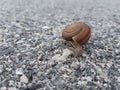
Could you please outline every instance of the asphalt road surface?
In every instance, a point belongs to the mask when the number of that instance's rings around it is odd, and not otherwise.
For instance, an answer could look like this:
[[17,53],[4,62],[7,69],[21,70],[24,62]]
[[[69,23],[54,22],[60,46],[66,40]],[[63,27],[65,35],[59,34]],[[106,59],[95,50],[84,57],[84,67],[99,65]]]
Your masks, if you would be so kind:
[[[120,90],[120,0],[0,0],[0,90]],[[65,47],[71,46],[68,42],[62,39],[61,34],[66,25],[68,25],[75,22],[83,22],[87,24],[91,27],[92,34],[90,39],[87,44],[83,46],[83,55],[79,57],[75,58],[71,51]]]

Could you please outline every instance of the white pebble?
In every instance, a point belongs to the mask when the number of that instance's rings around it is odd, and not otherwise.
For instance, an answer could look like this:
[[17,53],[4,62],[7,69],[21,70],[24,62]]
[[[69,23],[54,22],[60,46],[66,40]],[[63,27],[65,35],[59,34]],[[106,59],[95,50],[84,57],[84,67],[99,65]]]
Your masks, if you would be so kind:
[[70,55],[74,53],[68,49],[64,49],[63,52],[62,57],[66,58]]
[[10,86],[14,85],[14,81],[12,80],[9,81],[9,86]]
[[28,78],[24,75],[23,74],[20,78],[20,82],[27,83],[28,83]]
[[92,81],[92,78],[88,76],[89,77],[82,77],[82,80],[91,81]]
[[14,87],[9,87],[8,90],[19,90]]
[[114,62],[111,61],[107,62],[106,66],[107,65],[109,67],[111,67],[113,63]]
[[0,65],[0,73],[4,72],[3,71],[3,67],[4,66]]
[[63,52],[63,54],[62,55],[58,54],[54,55],[52,58],[52,60],[57,61],[63,62],[67,60],[66,59],[69,55],[73,54],[71,53],[73,52],[68,49],[64,49]]
[[117,70],[120,72],[120,69]]
[[22,68],[18,68],[17,70],[16,68],[16,74],[18,75],[22,75],[23,73],[23,69]]
[[87,82],[88,81],[78,81],[78,84],[81,85],[86,86]]
[[69,68],[66,64],[65,66],[61,66],[59,69],[60,71],[70,73],[73,71],[70,69]]
[[80,65],[80,63],[78,61],[74,62],[76,61],[72,62],[71,67],[75,69],[77,69]]
[[52,59],[53,60],[57,61],[57,59],[58,61],[61,55],[59,54],[57,54],[53,56]]
[[1,87],[0,90],[7,90],[7,88],[5,87]]
[[42,29],[47,30],[52,28],[48,26],[43,26]]

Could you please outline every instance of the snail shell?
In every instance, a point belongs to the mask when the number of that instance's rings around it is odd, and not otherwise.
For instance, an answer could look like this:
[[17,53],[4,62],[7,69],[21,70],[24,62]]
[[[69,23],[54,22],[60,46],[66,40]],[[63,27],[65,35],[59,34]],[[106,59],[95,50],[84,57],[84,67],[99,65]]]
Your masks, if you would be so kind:
[[62,35],[63,39],[64,39],[68,41],[74,41],[80,44],[81,45],[85,44],[85,42],[86,44],[89,39],[91,35],[90,27],[84,23],[78,22],[79,23],[75,23],[67,26],[62,33]]
[[66,26],[62,33],[63,40],[64,39],[68,41],[70,41],[74,48],[78,49],[78,47],[79,47],[85,44],[85,42],[86,44],[89,39],[91,35],[91,31],[89,26],[87,24],[80,22],[79,22]]

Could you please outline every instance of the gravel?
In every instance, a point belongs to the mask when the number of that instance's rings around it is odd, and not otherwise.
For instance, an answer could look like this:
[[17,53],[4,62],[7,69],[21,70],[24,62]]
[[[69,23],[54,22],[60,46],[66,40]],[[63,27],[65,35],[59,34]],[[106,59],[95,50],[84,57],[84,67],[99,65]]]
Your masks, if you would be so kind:
[[[0,0],[0,90],[120,90],[120,0],[98,0],[100,1],[92,0],[67,0],[69,1],[61,0],[46,0],[48,1],[42,0]],[[79,21],[84,22],[91,27],[92,34],[90,39],[88,43],[83,46],[83,55],[80,57],[74,58],[71,51],[70,51],[65,47],[72,46],[68,42],[62,39],[61,34],[66,25]]]

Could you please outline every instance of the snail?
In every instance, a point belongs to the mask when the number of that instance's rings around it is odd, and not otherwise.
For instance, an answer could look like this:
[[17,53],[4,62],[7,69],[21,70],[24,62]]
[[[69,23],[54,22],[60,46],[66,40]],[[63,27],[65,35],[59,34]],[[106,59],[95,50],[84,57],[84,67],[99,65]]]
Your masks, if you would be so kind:
[[73,48],[68,48],[74,52],[75,56],[79,56],[82,55],[82,46],[87,43],[91,35],[91,31],[89,26],[87,24],[80,22],[76,22],[76,23],[66,26],[62,33],[62,37],[63,39],[68,41],[72,44]]

